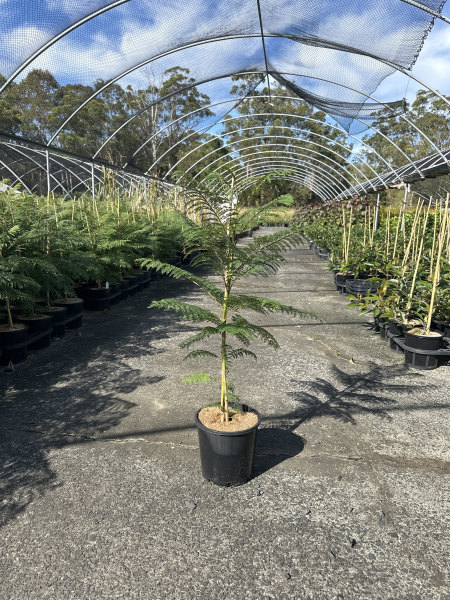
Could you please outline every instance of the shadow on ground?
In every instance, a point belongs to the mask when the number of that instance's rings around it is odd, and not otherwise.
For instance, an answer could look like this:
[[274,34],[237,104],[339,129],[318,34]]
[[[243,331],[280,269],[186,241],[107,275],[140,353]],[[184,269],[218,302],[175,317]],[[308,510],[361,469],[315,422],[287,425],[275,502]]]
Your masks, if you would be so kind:
[[[410,371],[404,365],[383,367],[373,364],[367,372],[346,373],[333,364],[330,380],[319,378],[313,381],[290,380],[297,390],[286,393],[297,405],[292,412],[279,416],[275,415],[264,418],[262,427],[258,433],[255,461],[255,474],[259,474],[302,452],[305,446],[305,440],[294,431],[299,427],[319,417],[331,417],[344,423],[357,424],[357,415],[374,414],[384,419],[393,420],[390,412],[433,409],[438,407],[421,403],[412,405],[398,402],[398,397],[409,394],[412,388],[420,388],[422,393],[430,390],[435,386],[425,383],[424,374]],[[399,381],[408,375],[408,383]],[[442,410],[445,406],[440,405],[438,409]]]
[[122,398],[140,386],[148,386],[165,379],[155,374],[148,374],[127,364],[123,357],[146,357],[162,352],[152,344],[158,340],[176,335],[187,327],[182,321],[160,311],[148,311],[147,307],[151,300],[172,295],[177,296],[190,292],[193,286],[189,282],[177,281],[175,285],[166,285],[164,279],[148,296],[148,302],[133,302],[124,303],[109,314],[90,314],[79,333],[69,333],[62,343],[56,343],[41,353],[29,364],[18,365],[13,374],[0,373],[0,501],[0,527],[22,513],[38,495],[42,495],[60,485],[50,465],[49,455],[53,449],[60,448],[73,443],[92,440],[119,425],[136,405]]

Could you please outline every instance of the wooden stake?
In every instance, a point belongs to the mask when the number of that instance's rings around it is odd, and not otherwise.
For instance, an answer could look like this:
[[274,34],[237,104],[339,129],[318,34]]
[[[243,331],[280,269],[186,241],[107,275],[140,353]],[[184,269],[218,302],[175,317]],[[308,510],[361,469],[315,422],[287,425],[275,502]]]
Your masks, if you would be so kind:
[[434,305],[436,289],[438,281],[440,277],[440,263],[444,241],[446,234],[446,224],[448,216],[448,207],[450,196],[448,192],[445,204],[444,214],[441,225],[439,234],[439,238],[438,251],[435,271],[434,271],[432,292],[427,322],[426,336],[430,334],[431,322],[434,310]]
[[401,215],[399,215],[398,222],[396,230],[395,240],[393,254],[393,260],[395,260],[395,256],[397,247],[398,235],[400,227],[401,219]]
[[426,229],[430,210],[431,204],[431,197],[430,200],[425,218],[423,227],[421,240],[420,247],[417,258],[410,292],[409,297],[408,303],[406,309],[406,313],[408,313],[410,309],[417,275],[424,242]]

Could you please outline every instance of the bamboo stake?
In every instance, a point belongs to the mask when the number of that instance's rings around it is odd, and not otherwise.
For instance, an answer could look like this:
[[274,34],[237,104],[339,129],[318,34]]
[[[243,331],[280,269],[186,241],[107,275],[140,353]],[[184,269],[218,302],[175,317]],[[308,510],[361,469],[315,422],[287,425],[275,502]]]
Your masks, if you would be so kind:
[[436,266],[434,273],[433,280],[433,284],[427,323],[426,335],[429,335],[431,326],[431,321],[434,310],[434,305],[437,283],[440,277],[440,263],[442,251],[446,229],[446,223],[448,216],[448,207],[450,196],[449,192],[447,194],[445,205],[445,210],[440,229],[438,250]]
[[395,260],[395,256],[397,247],[398,236],[401,220],[401,215],[399,215],[396,231],[394,247],[393,254],[393,260]]
[[350,216],[348,232],[347,249],[347,262],[348,260],[349,250],[350,244],[351,232],[352,226],[352,222],[353,206],[351,206],[350,211]]
[[415,231],[417,226],[418,218],[419,210],[420,212],[423,202],[422,198],[417,205],[415,213],[409,241],[402,263],[402,269],[405,267],[410,251],[413,238],[413,235],[415,235]]
[[387,253],[389,248],[390,242],[390,222],[391,212],[391,208],[390,206],[388,210],[387,227],[387,238],[386,255]]
[[434,221],[434,226],[433,239],[431,256],[430,261],[430,277],[431,279],[431,274],[433,271],[433,265],[435,249],[436,241],[437,221],[438,216],[437,213],[437,202],[435,206]]
[[431,197],[430,200],[425,218],[424,219],[424,223],[422,232],[422,236],[420,244],[420,248],[416,262],[413,278],[410,291],[408,303],[406,309],[406,314],[410,310],[414,289],[420,261],[420,257],[422,252],[427,224],[430,210],[431,206]]
[[[365,217],[364,234],[364,248],[366,245],[366,238],[367,220],[367,209],[365,212]],[[369,236],[370,238],[370,234],[369,232]]]
[[344,261],[348,260],[347,259],[346,252],[347,243],[346,245],[346,225],[345,210],[343,206],[342,205],[343,219],[343,253]]

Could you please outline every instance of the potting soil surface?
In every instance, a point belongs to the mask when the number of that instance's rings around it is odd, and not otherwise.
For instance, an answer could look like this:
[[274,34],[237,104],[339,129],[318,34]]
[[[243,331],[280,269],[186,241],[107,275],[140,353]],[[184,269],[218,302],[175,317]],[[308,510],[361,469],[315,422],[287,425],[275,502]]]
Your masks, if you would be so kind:
[[[238,285],[235,292],[264,296],[317,312],[327,323],[282,316],[244,315],[271,331],[282,347],[276,352],[258,343],[252,346],[259,360],[243,359],[232,371],[238,397],[261,413],[253,478],[240,488],[220,488],[202,480],[194,413],[201,405],[218,400],[215,384],[183,386],[180,380],[192,371],[204,370],[220,377],[220,365],[208,361],[182,361],[181,341],[201,328],[169,312],[147,309],[152,300],[172,296],[209,307],[208,299],[187,281],[164,278],[105,313],[85,313],[83,327],[31,356],[12,373],[0,372],[1,551],[0,596],[3,600],[136,598],[157,600],[326,599],[438,600],[450,599],[450,438],[449,434],[450,366],[431,371],[407,370],[402,356],[391,352],[371,326],[370,319],[347,307],[347,298],[336,291],[325,263],[305,246],[286,254],[287,262],[278,274],[262,280],[247,280]],[[214,352],[214,338],[203,345]]]

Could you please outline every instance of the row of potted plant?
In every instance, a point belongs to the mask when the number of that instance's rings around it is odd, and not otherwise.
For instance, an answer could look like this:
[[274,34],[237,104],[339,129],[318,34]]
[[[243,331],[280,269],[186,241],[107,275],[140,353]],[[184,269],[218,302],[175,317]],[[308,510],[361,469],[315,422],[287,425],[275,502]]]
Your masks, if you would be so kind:
[[427,202],[420,200],[415,208],[403,214],[393,214],[388,207],[381,216],[379,228],[375,228],[375,207],[368,205],[355,207],[352,202],[333,206],[314,214],[314,218],[296,218],[297,227],[316,247],[319,254],[327,253],[330,258],[329,268],[334,271],[337,289],[348,296],[351,307],[358,307],[362,314],[373,313],[376,327],[380,328],[383,339],[389,340],[391,350],[405,354],[405,363],[414,368],[431,369],[446,363],[449,355],[448,344],[450,340],[450,227],[449,200],[436,202],[431,198]]
[[95,310],[105,310],[120,299],[132,294],[148,284],[152,272],[141,269],[138,261],[143,258],[179,261],[183,248],[183,214],[173,208],[169,198],[160,198],[157,204],[146,202],[142,194],[124,198],[113,191],[99,199],[86,197],[71,201],[51,197],[43,198],[8,189],[0,194],[0,348],[3,352],[0,360],[3,364],[12,358],[16,362],[25,358],[27,343],[30,349],[39,349],[50,343],[51,334],[61,337],[65,327],[80,327],[84,300],[88,308]]

